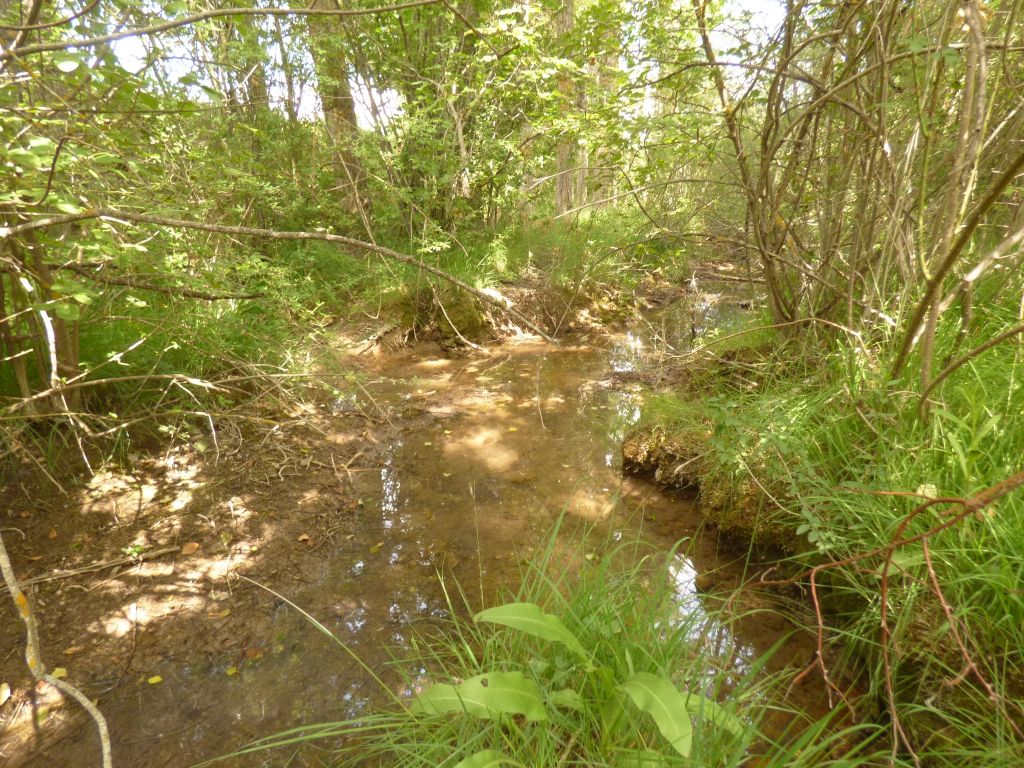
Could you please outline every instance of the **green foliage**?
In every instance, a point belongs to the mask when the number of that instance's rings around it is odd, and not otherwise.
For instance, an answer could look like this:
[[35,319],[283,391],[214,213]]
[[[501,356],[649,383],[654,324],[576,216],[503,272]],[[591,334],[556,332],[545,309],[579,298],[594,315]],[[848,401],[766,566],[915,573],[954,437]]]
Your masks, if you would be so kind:
[[[1019,344],[1011,341],[988,350],[954,372],[933,395],[928,419],[921,418],[913,373],[888,382],[883,360],[841,347],[812,361],[792,362],[785,343],[754,364],[740,380],[730,378],[728,365],[682,402],[670,395],[649,400],[645,420],[650,429],[660,425],[675,442],[692,446],[705,506],[725,521],[758,519],[757,509],[770,512],[768,528],[782,542],[803,541],[794,560],[802,567],[846,559],[884,547],[895,538],[927,535],[928,559],[920,542],[895,550],[888,569],[889,652],[899,714],[935,765],[960,765],[963,761],[1010,766],[1022,759],[1021,747],[1010,725],[1021,699],[1018,669],[1024,662],[1024,604],[1019,587],[1024,577],[1024,496],[1016,492],[945,530],[934,530],[960,507],[944,502],[923,514],[911,515],[928,498],[966,499],[1020,471],[1024,445],[1024,375]],[[818,580],[822,604],[829,613],[851,667],[867,666],[873,691],[883,697],[885,672],[879,650],[881,556],[822,571]],[[946,360],[978,345],[1014,321],[1016,304],[987,304],[964,339],[954,318],[945,317],[938,330],[935,355]],[[962,639],[981,675],[1007,703],[995,708],[974,677],[949,688],[964,662],[954,634]],[[936,580],[957,624],[951,627],[932,584]],[[732,530],[760,537],[763,532],[749,525]]]
[[[781,732],[762,730],[759,722],[773,709],[784,708],[775,697],[786,682],[764,672],[770,653],[739,669],[730,662],[730,651],[702,641],[705,633],[716,631],[718,616],[682,607],[664,568],[681,554],[654,553],[645,543],[606,543],[603,556],[590,562],[581,555],[597,545],[584,531],[576,543],[579,553],[564,552],[556,531],[532,561],[514,601],[478,612],[471,621],[455,617],[449,626],[412,642],[412,657],[399,657],[396,669],[418,671],[406,683],[407,690],[419,690],[424,669],[432,682],[404,707],[369,712],[354,721],[310,726],[253,744],[246,752],[317,738],[347,736],[338,759],[345,764],[498,766],[504,764],[540,768],[571,764],[602,766],[741,766],[758,755],[769,765],[867,765],[874,756],[870,746],[883,729],[871,725],[845,729],[828,719],[813,723],[796,712],[786,714],[792,725]],[[564,566],[567,557],[585,563],[579,573],[568,573]],[[452,604],[454,617],[464,611]]]

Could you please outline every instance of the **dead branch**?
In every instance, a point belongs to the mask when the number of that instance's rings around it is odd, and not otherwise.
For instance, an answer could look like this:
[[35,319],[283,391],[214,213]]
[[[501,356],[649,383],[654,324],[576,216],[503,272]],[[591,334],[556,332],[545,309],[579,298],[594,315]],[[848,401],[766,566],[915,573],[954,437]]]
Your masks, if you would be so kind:
[[52,685],[73,698],[83,707],[96,723],[100,738],[103,768],[112,768],[112,755],[109,731],[104,716],[92,701],[76,687],[47,673],[41,657],[37,624],[30,605],[19,584],[10,561],[2,536],[0,534],[0,570],[7,588],[26,627],[26,647],[25,656],[27,665],[34,678]]
[[230,8],[214,9],[139,28],[123,30],[115,33],[85,38],[49,42],[0,50],[0,61],[45,52],[91,47],[135,36],[149,36],[214,18],[238,16],[318,16],[351,17],[371,15],[441,4],[441,0],[413,0],[409,2],[372,8],[355,9],[269,8]]

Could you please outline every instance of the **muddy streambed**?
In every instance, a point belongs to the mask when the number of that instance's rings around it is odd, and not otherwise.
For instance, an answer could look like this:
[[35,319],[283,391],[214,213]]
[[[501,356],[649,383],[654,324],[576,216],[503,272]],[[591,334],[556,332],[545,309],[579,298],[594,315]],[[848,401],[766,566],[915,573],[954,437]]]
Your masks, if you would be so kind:
[[[563,537],[571,538],[591,524],[595,543],[639,534],[666,550],[686,538],[670,569],[682,610],[698,611],[745,576],[745,554],[728,548],[701,521],[691,500],[621,473],[620,447],[624,434],[639,417],[641,393],[631,379],[644,366],[652,339],[665,333],[686,336],[692,319],[667,316],[645,328],[580,346],[517,341],[457,360],[425,348],[403,350],[371,369],[356,389],[319,408],[315,433],[281,451],[281,470],[267,472],[268,463],[221,458],[215,472],[169,462],[176,490],[139,491],[136,509],[161,501],[182,518],[169,540],[201,543],[196,557],[142,563],[138,567],[41,588],[36,594],[48,664],[68,667],[69,678],[97,700],[110,721],[116,766],[126,768],[190,766],[287,727],[353,717],[381,698],[372,683],[345,653],[280,599],[232,575],[242,574],[271,587],[310,612],[367,663],[397,685],[398,675],[387,667],[416,632],[449,616],[438,575],[460,584],[476,607],[515,587],[524,564],[564,510]],[[13,766],[94,766],[98,758],[93,727],[74,709],[41,688],[0,709],[0,762]],[[704,633],[741,667],[794,629],[777,614],[765,611]],[[78,498],[78,515],[96,514],[95,530],[138,542],[142,526],[127,525],[133,510],[94,502],[104,496],[94,491]],[[249,766],[321,765],[323,752],[253,754],[226,764]],[[804,667],[813,656],[813,637],[797,631],[774,657],[773,666]],[[5,652],[0,674],[16,684],[21,642],[13,613],[4,606],[2,639],[19,647]],[[824,704],[812,681],[794,691],[789,704],[818,713]],[[158,522],[145,529],[150,544],[161,540]],[[274,442],[248,451],[272,455]],[[362,414],[372,415],[379,428],[369,429]]]

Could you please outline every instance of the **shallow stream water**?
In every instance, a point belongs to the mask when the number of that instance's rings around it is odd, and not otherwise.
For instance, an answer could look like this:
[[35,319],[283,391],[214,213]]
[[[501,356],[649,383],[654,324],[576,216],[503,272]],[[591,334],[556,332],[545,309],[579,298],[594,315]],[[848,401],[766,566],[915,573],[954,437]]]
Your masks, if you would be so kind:
[[[450,615],[438,574],[450,585],[459,584],[475,607],[513,592],[525,562],[546,540],[558,516],[564,515],[561,536],[571,538],[590,525],[594,542],[639,535],[666,551],[685,538],[669,569],[682,611],[704,612],[708,593],[735,587],[745,577],[745,554],[725,546],[701,521],[692,499],[622,473],[619,449],[624,436],[640,415],[641,389],[630,380],[653,361],[651,348],[672,338],[683,343],[696,329],[692,314],[665,313],[646,325],[584,345],[554,345],[532,340],[513,342],[459,360],[414,348],[392,356],[372,372],[355,394],[331,405],[341,412],[357,407],[388,414],[393,425],[386,442],[375,447],[380,461],[351,475],[360,502],[330,541],[319,548],[320,558],[284,596],[306,609],[390,683],[387,665],[419,630]],[[246,597],[261,607],[241,648],[261,650],[231,658],[170,657],[156,668],[164,683],[116,688],[104,697],[119,766],[189,766],[285,728],[355,716],[382,696],[370,679],[346,653],[281,600],[251,587]],[[765,611],[704,634],[743,665],[768,649],[793,629],[780,615]],[[87,722],[25,765],[92,766],[97,762]],[[324,755],[284,751],[236,758],[225,764],[243,766],[319,765]],[[795,633],[775,656],[773,666],[803,667],[812,657],[814,642],[806,633]],[[814,711],[822,707],[819,691],[797,692],[793,704]],[[588,567],[583,559],[566,567]]]

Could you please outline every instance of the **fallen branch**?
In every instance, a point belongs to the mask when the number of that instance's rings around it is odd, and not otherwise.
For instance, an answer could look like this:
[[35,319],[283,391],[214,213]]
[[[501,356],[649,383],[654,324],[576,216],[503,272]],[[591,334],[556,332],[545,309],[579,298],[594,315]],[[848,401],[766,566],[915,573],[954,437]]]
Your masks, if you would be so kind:
[[100,737],[103,768],[112,768],[112,752],[108,727],[104,716],[92,701],[76,687],[47,673],[41,657],[37,625],[29,603],[20,586],[12,567],[2,536],[0,534],[0,570],[7,588],[26,627],[26,644],[25,659],[30,672],[36,680],[44,681],[73,698],[86,710],[96,723]]
[[[179,551],[179,547],[172,546],[114,559],[64,571],[60,571],[19,581],[21,586],[26,586],[60,580],[98,571],[122,565],[133,564],[155,559],[162,556]],[[9,584],[2,589],[10,590]]]

